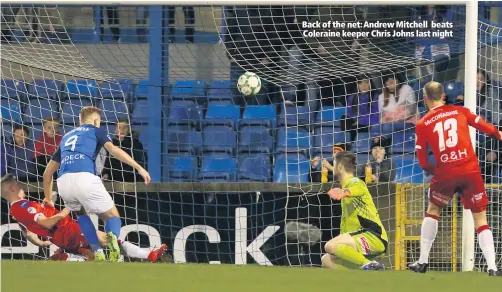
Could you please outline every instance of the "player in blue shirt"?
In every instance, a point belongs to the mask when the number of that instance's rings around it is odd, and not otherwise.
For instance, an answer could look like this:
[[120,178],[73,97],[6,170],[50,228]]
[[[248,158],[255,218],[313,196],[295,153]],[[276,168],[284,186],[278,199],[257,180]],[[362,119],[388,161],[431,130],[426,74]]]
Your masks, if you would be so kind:
[[58,171],[57,183],[59,194],[64,201],[67,208],[77,213],[78,217],[77,221],[85,237],[95,254],[95,260],[102,261],[107,260],[100,245],[95,227],[87,213],[96,214],[104,221],[105,229],[107,235],[110,261],[115,262],[119,260],[120,254],[120,249],[117,241],[120,234],[121,222],[119,213],[111,197],[105,188],[97,172],[95,162],[96,157],[102,147],[119,160],[131,166],[144,178],[145,184],[148,184],[151,180],[149,173],[142,167],[129,155],[121,149],[113,144],[105,129],[100,128],[100,109],[90,106],[82,108],[80,115],[80,126],[65,134],[57,151],[48,164],[43,176],[44,193],[45,195],[44,204],[53,206],[52,192],[53,188],[53,174]]

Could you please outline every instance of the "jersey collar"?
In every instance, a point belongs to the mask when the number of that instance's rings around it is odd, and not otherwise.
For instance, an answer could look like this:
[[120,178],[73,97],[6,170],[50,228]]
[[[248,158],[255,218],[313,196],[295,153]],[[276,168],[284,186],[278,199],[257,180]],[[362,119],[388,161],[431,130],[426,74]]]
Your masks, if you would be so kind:
[[10,206],[12,206],[16,203],[22,201],[28,201],[25,199],[20,199],[18,200],[17,200],[11,203]]
[[342,185],[342,189],[343,188],[347,185],[350,180],[354,178],[354,176],[353,175],[349,175],[347,176],[346,176],[341,185]]
[[440,104],[440,105],[434,107],[429,110],[432,110],[437,109],[438,108],[444,106],[444,104]]

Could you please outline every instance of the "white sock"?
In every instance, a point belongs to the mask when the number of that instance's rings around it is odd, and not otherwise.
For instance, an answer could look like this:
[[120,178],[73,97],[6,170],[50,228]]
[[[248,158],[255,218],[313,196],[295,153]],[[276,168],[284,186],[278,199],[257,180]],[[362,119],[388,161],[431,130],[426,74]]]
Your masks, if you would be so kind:
[[429,217],[425,217],[423,221],[421,229],[420,246],[420,254],[419,263],[428,263],[430,250],[435,239],[438,229],[438,222],[436,219]]
[[126,241],[121,241],[120,246],[121,244],[121,249],[124,251],[125,255],[133,258],[144,259],[148,259],[149,251],[144,250],[137,246],[133,244]]
[[496,271],[497,271],[496,260],[493,235],[490,229],[485,229],[479,233],[478,236],[479,245],[486,260],[489,271],[490,269]]

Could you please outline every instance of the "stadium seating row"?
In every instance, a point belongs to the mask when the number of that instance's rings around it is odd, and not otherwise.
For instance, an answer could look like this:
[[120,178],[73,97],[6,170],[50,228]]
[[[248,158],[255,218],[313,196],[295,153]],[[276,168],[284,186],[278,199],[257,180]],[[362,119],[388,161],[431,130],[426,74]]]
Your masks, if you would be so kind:
[[[189,182],[193,181],[208,182],[227,182],[231,181],[248,182],[269,182],[272,177],[272,182],[292,182],[305,183],[309,182],[310,164],[308,159],[301,154],[296,155],[280,155],[276,157],[274,165],[271,164],[270,156],[255,154],[253,155],[242,155],[237,158],[213,156],[203,157],[199,168],[198,156],[168,156],[168,170],[167,179],[171,182]],[[396,159],[397,170],[396,177],[397,182],[403,182],[419,183],[423,182],[423,173],[416,161],[410,160]]]

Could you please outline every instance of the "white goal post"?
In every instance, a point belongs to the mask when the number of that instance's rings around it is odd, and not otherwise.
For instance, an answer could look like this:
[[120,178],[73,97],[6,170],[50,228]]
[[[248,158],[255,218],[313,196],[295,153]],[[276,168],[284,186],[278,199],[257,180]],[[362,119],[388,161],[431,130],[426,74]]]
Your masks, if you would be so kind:
[[[445,0],[441,1],[429,0],[344,0],[315,0],[311,1],[303,0],[287,0],[283,1],[275,0],[236,0],[232,1],[216,0],[187,0],[183,1],[141,0],[103,1],[97,0],[85,0],[78,3],[80,5],[115,5],[119,2],[120,5],[139,5],[143,6],[152,5],[188,5],[197,6],[208,5],[212,6],[231,5],[235,6],[246,5],[334,5],[403,5],[404,1],[408,5],[428,5],[445,4],[452,5],[456,4],[461,5],[466,5],[465,32],[465,70],[464,74],[465,90],[465,107],[475,112],[477,107],[476,100],[476,86],[478,37],[478,0],[455,0],[451,1]],[[462,271],[470,271],[474,270],[475,260],[475,234],[474,223],[470,211],[464,210],[462,222]],[[4,0],[1,5],[14,4],[47,5],[71,5],[76,3],[70,0],[30,0],[26,1]],[[474,145],[476,145],[476,134],[475,130],[471,128],[471,139]]]

